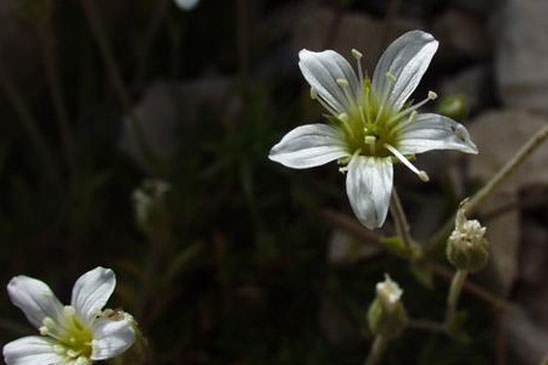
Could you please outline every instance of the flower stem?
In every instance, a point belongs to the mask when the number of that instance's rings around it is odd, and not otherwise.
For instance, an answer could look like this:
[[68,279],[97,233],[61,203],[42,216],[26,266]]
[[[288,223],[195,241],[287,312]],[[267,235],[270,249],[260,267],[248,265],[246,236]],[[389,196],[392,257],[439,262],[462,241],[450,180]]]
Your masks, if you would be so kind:
[[391,197],[391,201],[390,210],[391,214],[396,226],[396,230],[398,235],[402,240],[406,250],[410,257],[413,258],[415,253],[420,253],[420,247],[414,243],[410,233],[410,227],[404,211],[398,194],[395,188],[393,188]]
[[371,349],[363,365],[377,365],[380,361],[389,342],[381,336],[376,336],[371,346]]
[[452,332],[454,328],[458,302],[462,291],[463,286],[467,276],[468,272],[463,270],[457,270],[452,280],[448,296],[447,305],[447,310],[446,314],[445,325],[448,331]]

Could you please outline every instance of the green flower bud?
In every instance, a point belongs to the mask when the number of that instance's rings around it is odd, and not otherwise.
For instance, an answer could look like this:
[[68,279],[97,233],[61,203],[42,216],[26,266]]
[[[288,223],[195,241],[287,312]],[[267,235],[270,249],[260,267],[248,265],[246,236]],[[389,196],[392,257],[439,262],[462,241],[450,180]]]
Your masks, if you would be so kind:
[[369,307],[367,316],[369,327],[373,334],[380,336],[386,339],[392,339],[399,336],[403,331],[407,325],[408,319],[407,313],[401,300],[402,291],[396,282],[392,281],[388,275],[385,275],[385,280],[377,284],[376,289],[377,293],[376,297]]
[[481,225],[477,220],[468,220],[465,216],[465,208],[461,206],[457,213],[455,227],[447,242],[446,254],[449,261],[456,269],[463,270],[469,272],[475,272],[480,270],[486,265],[488,258],[488,242],[485,237],[486,228]]
[[166,217],[166,205],[165,196],[170,190],[170,185],[164,181],[154,180],[145,180],[140,188],[136,189],[133,194],[133,198],[135,206],[136,218],[139,228],[145,233],[151,233]]

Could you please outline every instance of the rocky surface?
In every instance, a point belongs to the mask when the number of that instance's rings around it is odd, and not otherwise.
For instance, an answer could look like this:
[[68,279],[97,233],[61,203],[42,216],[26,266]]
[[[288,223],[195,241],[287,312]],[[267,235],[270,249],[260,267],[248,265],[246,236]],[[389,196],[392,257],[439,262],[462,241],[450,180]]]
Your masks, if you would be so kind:
[[548,68],[543,66],[548,64],[548,28],[545,23],[548,12],[548,2],[541,0],[509,0],[504,2],[492,24],[493,35],[496,41],[496,73],[500,97],[505,105],[512,107],[548,114]]

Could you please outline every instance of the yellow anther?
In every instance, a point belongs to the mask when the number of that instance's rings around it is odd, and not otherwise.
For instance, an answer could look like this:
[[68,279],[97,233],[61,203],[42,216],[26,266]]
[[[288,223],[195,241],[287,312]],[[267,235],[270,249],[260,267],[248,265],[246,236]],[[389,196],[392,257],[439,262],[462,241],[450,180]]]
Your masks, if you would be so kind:
[[337,83],[340,87],[344,88],[349,86],[349,84],[347,80],[343,78],[340,78],[336,80]]
[[430,179],[427,173],[423,170],[421,170],[420,172],[419,170],[418,176],[422,182],[428,182]]
[[385,75],[388,81],[392,83],[395,83],[397,79],[395,75],[388,71]]
[[347,113],[341,113],[337,116],[339,117],[337,118],[343,122],[347,122],[349,119],[349,117]]
[[45,326],[41,326],[39,329],[40,334],[43,336],[47,335],[48,333],[48,328]]
[[428,97],[430,100],[434,100],[438,98],[437,92],[436,94],[434,91],[429,91],[428,93]]
[[363,54],[357,50],[356,49],[352,49],[351,52],[353,56],[354,57],[358,60],[360,60],[363,56]]

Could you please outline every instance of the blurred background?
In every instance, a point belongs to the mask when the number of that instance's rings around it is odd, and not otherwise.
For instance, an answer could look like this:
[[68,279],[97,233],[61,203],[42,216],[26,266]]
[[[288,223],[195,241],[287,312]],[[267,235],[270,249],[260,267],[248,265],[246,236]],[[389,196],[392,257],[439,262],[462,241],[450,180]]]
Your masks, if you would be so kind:
[[[396,184],[418,240],[425,240],[452,215],[459,202],[487,181],[537,129],[545,125],[548,107],[548,2],[544,0],[305,0],[201,0],[194,8],[183,10],[172,0],[1,0],[0,5],[0,147],[0,279],[4,286],[13,275],[24,274],[42,279],[67,303],[74,279],[99,264],[116,270],[119,285],[109,305],[135,314],[148,341],[126,354],[126,364],[148,363],[163,364],[362,364],[371,340],[364,314],[374,296],[374,286],[387,271],[403,288],[405,305],[413,318],[443,319],[450,269],[441,250],[437,264],[427,267],[411,266],[381,250],[374,237],[357,223],[347,202],[343,177],[334,166],[301,171],[288,169],[267,160],[268,150],[287,132],[302,123],[322,120],[322,108],[309,98],[309,88],[298,70],[298,50],[333,48],[349,58],[352,47],[362,51],[370,74],[383,49],[395,38],[411,28],[429,31],[440,41],[440,48],[415,97],[420,100],[431,89],[443,97],[427,106],[466,124],[481,153],[473,157],[445,152],[421,155],[416,163],[432,177],[426,185],[405,169],[396,169]],[[487,228],[492,247],[489,267],[473,277],[462,299],[465,334],[457,342],[413,327],[390,345],[384,364],[539,364],[548,349],[548,209],[548,147],[542,147],[492,196],[479,215]],[[0,339],[3,343],[35,332],[2,290],[0,304]],[[381,234],[394,235],[389,218]]]

